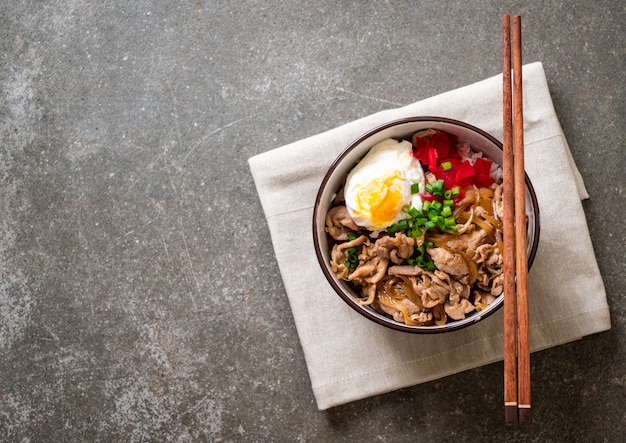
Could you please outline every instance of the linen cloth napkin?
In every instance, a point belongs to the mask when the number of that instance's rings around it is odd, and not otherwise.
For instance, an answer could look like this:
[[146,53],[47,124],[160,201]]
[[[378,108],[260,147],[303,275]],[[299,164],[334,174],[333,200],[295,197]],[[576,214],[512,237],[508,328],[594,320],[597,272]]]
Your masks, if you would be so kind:
[[[395,331],[369,321],[344,303],[327,282],[316,259],[311,234],[313,206],[323,176],[334,159],[349,143],[368,130],[388,121],[410,116],[440,116],[461,120],[476,126],[502,140],[502,76],[498,75],[465,87],[459,88],[401,108],[382,111],[319,134],[252,157],[248,161],[268,224],[276,257],[301,343],[318,408],[322,410],[352,401],[432,380],[503,359],[503,309],[475,325],[445,334],[417,335]],[[552,104],[542,63],[533,63],[523,66],[523,86],[526,171],[534,186],[540,209],[540,241],[534,263],[529,273],[529,309],[531,350],[535,351],[566,343],[610,328],[610,320],[604,285],[597,265],[581,203],[588,195],[572,157]]]

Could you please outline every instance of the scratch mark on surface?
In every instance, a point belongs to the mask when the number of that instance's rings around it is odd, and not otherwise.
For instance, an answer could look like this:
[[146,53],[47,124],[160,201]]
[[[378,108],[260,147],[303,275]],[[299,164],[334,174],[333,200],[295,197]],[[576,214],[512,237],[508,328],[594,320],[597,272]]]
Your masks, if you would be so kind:
[[202,137],[187,153],[182,160],[182,163],[186,162],[189,156],[194,152],[196,148],[202,144],[213,135],[233,126],[241,122],[254,117],[259,114],[254,114],[231,122],[213,130]]
[[404,104],[395,102],[370,96],[363,94],[361,94],[351,91],[345,89],[340,87],[335,88],[341,92],[363,98],[393,105],[393,106],[400,107],[406,105]]
[[46,337],[39,336],[35,337],[36,340],[40,340],[52,342],[53,341],[55,341],[51,338]]
[[[181,218],[178,216],[178,223],[179,225],[186,257],[187,259],[190,272],[195,284],[197,293],[200,294],[200,287],[193,268],[193,264],[191,258],[188,247],[185,234],[184,233],[184,229]],[[190,291],[190,296],[194,309],[197,310],[197,307],[193,291]]]
[[165,253],[167,258],[170,259],[169,251],[167,245],[167,244],[164,237],[162,233],[160,233],[160,236],[164,247]]
[[208,395],[206,395],[202,397],[202,398],[189,408],[183,412],[182,411],[181,416],[184,416],[192,412],[200,407],[203,403],[207,401],[208,397]]
[[176,131],[177,142],[179,145],[182,139],[180,128],[180,124],[178,112],[177,100],[177,96],[173,94],[172,101],[174,113],[173,117],[175,118],[173,120],[175,132]]
[[134,228],[124,234],[124,236],[127,236],[133,234],[136,230],[137,229],[141,229],[149,225],[155,221],[157,219],[155,218],[145,223],[137,228]]

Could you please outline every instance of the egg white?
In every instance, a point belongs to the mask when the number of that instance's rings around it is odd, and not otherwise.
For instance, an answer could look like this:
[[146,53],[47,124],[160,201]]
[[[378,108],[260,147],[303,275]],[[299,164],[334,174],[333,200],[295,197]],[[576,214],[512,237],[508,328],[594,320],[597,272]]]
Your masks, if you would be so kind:
[[347,177],[344,193],[348,213],[357,225],[374,232],[376,234],[402,219],[410,217],[407,213],[402,211],[403,207],[409,205],[421,211],[422,203],[419,194],[411,194],[411,185],[415,183],[419,184],[420,193],[424,191],[425,185],[424,173],[420,163],[412,154],[412,146],[410,142],[391,139],[386,139],[373,146],[366,156],[354,167]]

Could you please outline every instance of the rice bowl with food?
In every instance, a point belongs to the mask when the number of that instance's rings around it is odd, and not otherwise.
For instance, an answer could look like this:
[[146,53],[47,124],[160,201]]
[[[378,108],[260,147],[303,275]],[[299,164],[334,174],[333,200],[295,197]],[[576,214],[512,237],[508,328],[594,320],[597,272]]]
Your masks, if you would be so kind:
[[[320,189],[314,215],[314,239],[320,263],[333,288],[355,309],[382,324],[411,332],[455,329],[475,321],[500,306],[503,292],[502,195],[502,171],[498,154],[498,142],[487,134],[468,125],[448,119],[416,118],[389,124],[358,140],[340,156],[329,172]],[[538,238],[538,209],[531,186],[529,192],[532,230],[529,264],[533,258]],[[474,135],[476,130],[495,150],[486,149]],[[335,190],[328,190],[331,180]]]

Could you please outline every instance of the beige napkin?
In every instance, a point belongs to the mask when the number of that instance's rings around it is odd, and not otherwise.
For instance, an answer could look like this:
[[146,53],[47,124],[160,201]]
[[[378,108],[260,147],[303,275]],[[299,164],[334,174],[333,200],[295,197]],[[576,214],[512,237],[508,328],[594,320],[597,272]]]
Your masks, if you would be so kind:
[[[501,139],[502,135],[501,75],[400,108],[380,112],[317,135],[250,158],[249,163],[270,231],[277,260],[306,360],[312,387],[319,410],[450,375],[503,359],[503,326],[502,309],[478,324],[452,333],[423,336],[394,331],[368,321],[345,304],[327,283],[316,259],[311,235],[313,206],[322,177],[333,160],[348,144],[365,131],[387,121],[410,116],[441,116],[461,120],[481,128]],[[541,62],[523,66],[526,170],[535,188],[540,208],[541,236],[538,251],[529,276],[531,347],[533,351],[569,342],[610,328],[610,320],[604,287],[597,265],[580,199],[588,198],[582,179],[574,163],[554,110]]]

